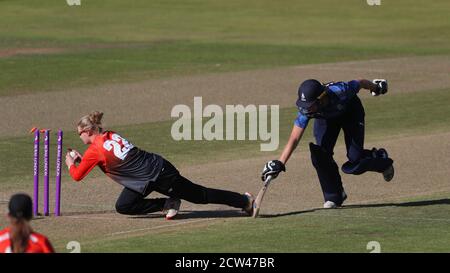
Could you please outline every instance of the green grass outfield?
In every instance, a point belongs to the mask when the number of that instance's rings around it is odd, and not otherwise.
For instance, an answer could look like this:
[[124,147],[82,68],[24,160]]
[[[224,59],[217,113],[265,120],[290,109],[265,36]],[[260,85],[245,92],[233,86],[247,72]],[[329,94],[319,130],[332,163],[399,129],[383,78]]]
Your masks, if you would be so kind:
[[[201,229],[177,229],[167,230],[163,233],[117,239],[112,239],[81,243],[82,252],[175,252],[179,253],[198,252],[271,252],[351,252],[368,253],[374,249],[367,249],[367,244],[372,241],[380,242],[381,252],[449,252],[450,232],[448,228],[450,221],[448,217],[450,210],[450,194],[420,198],[366,205],[354,205],[335,210],[326,210],[322,209],[293,212],[286,215],[276,215],[253,219],[245,218],[219,221]],[[61,247],[61,251],[67,251]]]
[[222,72],[300,64],[370,59],[376,58],[450,53],[450,37],[442,31],[450,28],[450,22],[445,11],[450,8],[450,4],[447,0],[419,1],[412,2],[407,0],[385,1],[381,6],[371,7],[363,0],[341,1],[338,6],[333,0],[304,1],[290,0],[281,2],[268,0],[198,1],[126,1],[116,0],[102,1],[84,0],[80,7],[69,7],[64,0],[32,1],[9,0],[0,2],[0,49],[23,48],[57,48],[63,51],[53,54],[18,55],[0,58],[0,96],[65,89],[73,87],[86,86],[180,75]]
[[[262,155],[277,156],[286,142],[291,131],[296,113],[296,108],[285,108],[280,110],[280,143],[278,151],[274,153],[260,152],[260,141],[176,141],[169,137],[173,121],[158,122],[109,128],[120,133],[137,146],[145,150],[159,153],[179,166],[193,165],[213,161],[226,161],[238,158],[244,159]],[[450,130],[450,89],[416,92],[413,94],[404,93],[377,97],[366,97],[363,101],[366,111],[366,142],[409,135],[443,132]],[[32,181],[32,165],[33,137],[30,135],[25,137],[9,138],[0,139],[0,171],[2,175],[2,187],[28,186],[27,181]],[[74,131],[66,131],[64,138],[64,147],[71,147],[81,151],[87,149]],[[312,141],[312,125],[310,123],[299,149],[306,147],[308,142]],[[96,168],[90,177],[102,175]],[[63,169],[63,179],[70,179],[64,167]],[[55,141],[51,141],[51,150],[55,151]]]
[[[270,68],[303,64],[425,55],[450,55],[450,44],[448,12],[450,5],[448,0],[419,1],[401,0],[383,1],[381,6],[369,7],[364,0],[314,0],[290,0],[282,1],[264,0],[194,1],[168,0],[107,0],[82,0],[81,7],[69,7],[64,0],[33,1],[29,0],[2,0],[0,6],[0,96],[15,96],[21,94],[67,90],[71,88],[138,81],[153,78]],[[368,241],[379,241],[382,252],[449,252],[449,195],[443,194],[395,201],[380,205],[352,206],[337,210],[302,211],[260,219],[234,218],[215,219],[211,224],[198,229],[176,228],[156,234],[111,238],[97,237],[99,241],[81,242],[82,252],[367,252]],[[450,89],[397,94],[363,99],[366,110],[367,142],[406,136],[431,134],[450,131]],[[280,153],[260,153],[259,142],[239,141],[191,141],[175,142],[169,137],[172,121],[110,127],[122,134],[139,147],[162,154],[178,166],[261,156],[270,158]],[[0,167],[2,192],[31,189],[33,144],[31,134],[13,138],[0,138]],[[296,114],[296,108],[284,108],[280,114],[280,150],[285,143]],[[84,147],[75,131],[65,131],[64,146],[84,151]],[[5,51],[18,49],[41,48],[54,53],[1,56]],[[66,240],[53,242],[59,252],[66,252]],[[311,139],[311,125],[299,149],[304,149]],[[67,169],[63,167],[63,180],[69,181]],[[103,176],[98,169],[88,177]]]

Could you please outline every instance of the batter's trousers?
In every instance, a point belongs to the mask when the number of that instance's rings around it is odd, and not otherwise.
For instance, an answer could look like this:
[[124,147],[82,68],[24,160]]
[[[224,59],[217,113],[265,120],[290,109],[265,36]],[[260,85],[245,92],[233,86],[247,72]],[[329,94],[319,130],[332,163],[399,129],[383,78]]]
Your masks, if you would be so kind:
[[362,103],[358,97],[354,97],[343,114],[335,118],[323,119],[315,119],[314,126],[314,135],[317,145],[310,144],[311,155],[312,163],[317,172],[325,201],[332,201],[339,205],[343,202],[342,197],[343,188],[338,166],[333,157],[334,153],[334,148],[341,129],[343,129],[348,161],[343,166],[343,172],[350,174],[359,175],[368,171],[383,172],[388,166],[392,165],[392,159],[388,158],[373,158],[370,150],[364,149],[365,123],[365,112]]

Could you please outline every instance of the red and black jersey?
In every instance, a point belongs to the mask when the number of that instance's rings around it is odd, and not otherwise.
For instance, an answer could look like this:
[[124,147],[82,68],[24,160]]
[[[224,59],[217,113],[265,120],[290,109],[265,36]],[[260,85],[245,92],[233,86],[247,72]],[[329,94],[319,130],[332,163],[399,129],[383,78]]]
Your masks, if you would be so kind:
[[70,168],[70,174],[74,180],[79,181],[85,177],[97,164],[105,174],[118,183],[125,187],[143,194],[148,184],[156,180],[162,168],[163,162],[163,158],[159,155],[141,150],[116,133],[111,131],[106,131],[96,137],[94,141],[85,152],[81,161],[78,166],[72,165]]
[[[34,232],[33,231],[30,235],[25,253],[54,253],[54,249],[49,241],[44,235]],[[0,231],[0,253],[12,253],[11,243],[10,236],[10,229],[9,227]]]

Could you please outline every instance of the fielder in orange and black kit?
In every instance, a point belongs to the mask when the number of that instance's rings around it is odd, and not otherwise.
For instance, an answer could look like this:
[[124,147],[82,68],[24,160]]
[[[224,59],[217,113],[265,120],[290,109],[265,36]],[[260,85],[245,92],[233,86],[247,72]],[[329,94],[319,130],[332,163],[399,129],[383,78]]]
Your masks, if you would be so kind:
[[[78,132],[83,142],[90,145],[83,156],[75,151],[72,157],[69,152],[66,156],[66,162],[72,178],[77,181],[82,180],[96,165],[110,178],[124,187],[116,203],[116,211],[122,214],[133,215],[144,214],[161,211],[165,212],[167,220],[173,218],[178,212],[181,199],[198,204],[223,204],[242,209],[251,215],[253,207],[253,198],[249,193],[241,194],[234,192],[209,188],[195,184],[181,175],[173,165],[158,154],[147,152],[136,147],[116,132],[108,131],[103,132],[100,122],[103,113],[96,112],[84,117],[85,122],[79,121]],[[170,197],[149,199],[144,198],[154,191]],[[77,160],[81,160],[78,165],[74,164]]]

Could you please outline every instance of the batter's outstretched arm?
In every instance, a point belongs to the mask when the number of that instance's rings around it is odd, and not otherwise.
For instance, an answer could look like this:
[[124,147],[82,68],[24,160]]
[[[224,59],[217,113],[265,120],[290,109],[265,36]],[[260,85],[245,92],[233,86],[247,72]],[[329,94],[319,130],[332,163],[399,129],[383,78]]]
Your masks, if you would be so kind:
[[376,92],[377,88],[377,85],[373,83],[373,82],[366,79],[360,79],[359,81],[358,79],[361,88],[369,90],[372,92]]
[[294,124],[291,134],[287,143],[284,148],[282,153],[279,159],[283,164],[286,164],[294,150],[295,150],[304,132],[304,128],[299,127],[295,125]]
[[358,81],[361,88],[368,89],[373,96],[377,96],[386,94],[388,91],[388,84],[386,79],[374,79],[371,83],[370,81],[365,79],[362,79]]

